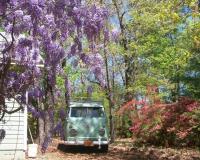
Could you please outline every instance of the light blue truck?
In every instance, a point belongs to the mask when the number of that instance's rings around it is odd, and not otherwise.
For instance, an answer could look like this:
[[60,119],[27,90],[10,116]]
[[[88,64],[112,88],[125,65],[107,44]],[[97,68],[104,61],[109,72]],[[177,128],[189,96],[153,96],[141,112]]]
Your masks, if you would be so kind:
[[65,122],[65,144],[68,145],[78,145],[90,147],[94,147],[97,146],[101,151],[106,152],[108,151],[109,140],[108,131],[107,120],[104,108],[102,102],[92,101],[71,101],[69,107],[67,116]]

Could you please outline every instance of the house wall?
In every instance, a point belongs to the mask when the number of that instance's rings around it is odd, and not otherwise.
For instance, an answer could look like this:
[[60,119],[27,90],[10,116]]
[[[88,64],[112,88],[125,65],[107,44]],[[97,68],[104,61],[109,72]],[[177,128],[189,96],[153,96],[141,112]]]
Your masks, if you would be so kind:
[[[10,160],[12,159],[17,160],[21,160],[25,159],[25,153],[27,149],[27,111],[26,107],[24,107],[25,109],[9,115],[10,114],[5,114],[5,116],[3,119],[3,121],[0,121],[0,160]],[[19,105],[16,101],[12,100],[7,100],[6,103],[7,106],[7,110],[11,110],[15,109],[19,107]],[[3,135],[2,132],[6,133],[4,134],[6,135],[2,137],[1,134]]]

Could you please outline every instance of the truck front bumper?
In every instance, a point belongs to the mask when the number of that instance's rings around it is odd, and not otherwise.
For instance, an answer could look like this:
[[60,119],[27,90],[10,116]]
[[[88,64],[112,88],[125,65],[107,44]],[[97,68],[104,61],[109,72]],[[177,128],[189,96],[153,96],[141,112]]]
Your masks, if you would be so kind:
[[93,146],[108,145],[109,143],[109,141],[101,138],[99,138],[96,140],[90,140],[89,138],[85,138],[80,140],[80,139],[74,137],[73,139],[71,138],[63,142],[67,145],[78,145],[89,146]]
[[[78,140],[76,141],[64,141],[65,144],[70,145],[85,145],[85,141],[82,141]],[[107,145],[110,143],[107,141],[101,141],[99,144],[99,141],[92,141],[92,145]]]

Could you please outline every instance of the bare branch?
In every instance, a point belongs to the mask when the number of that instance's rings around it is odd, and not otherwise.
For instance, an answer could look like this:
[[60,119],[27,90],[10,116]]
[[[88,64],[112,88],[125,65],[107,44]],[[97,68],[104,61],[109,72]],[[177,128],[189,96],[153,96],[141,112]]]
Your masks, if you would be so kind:
[[14,30],[15,22],[15,18],[14,18],[13,22],[12,26],[13,24],[11,34],[11,40],[12,38],[10,45],[3,50],[2,53],[4,54],[9,51],[11,50],[9,49],[11,49],[13,45],[15,40],[14,35]]
[[86,79],[90,82],[98,85],[101,86],[101,84],[99,82],[91,80],[88,78]]
[[2,111],[8,114],[12,114],[19,111],[23,109],[23,106],[21,104],[17,109],[9,111],[5,109],[2,110]]
[[6,37],[1,33],[0,32],[0,36],[6,41],[7,44],[8,42],[8,41]]

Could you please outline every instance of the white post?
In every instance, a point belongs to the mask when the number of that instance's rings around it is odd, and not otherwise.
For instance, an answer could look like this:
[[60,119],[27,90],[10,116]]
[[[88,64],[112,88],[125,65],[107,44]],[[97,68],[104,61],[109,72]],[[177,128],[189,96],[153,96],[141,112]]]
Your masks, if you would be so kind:
[[27,151],[27,127],[28,123],[27,125],[28,117],[27,109],[28,101],[28,91],[26,91],[26,98],[25,96],[26,100],[26,104],[24,106],[24,150]]

